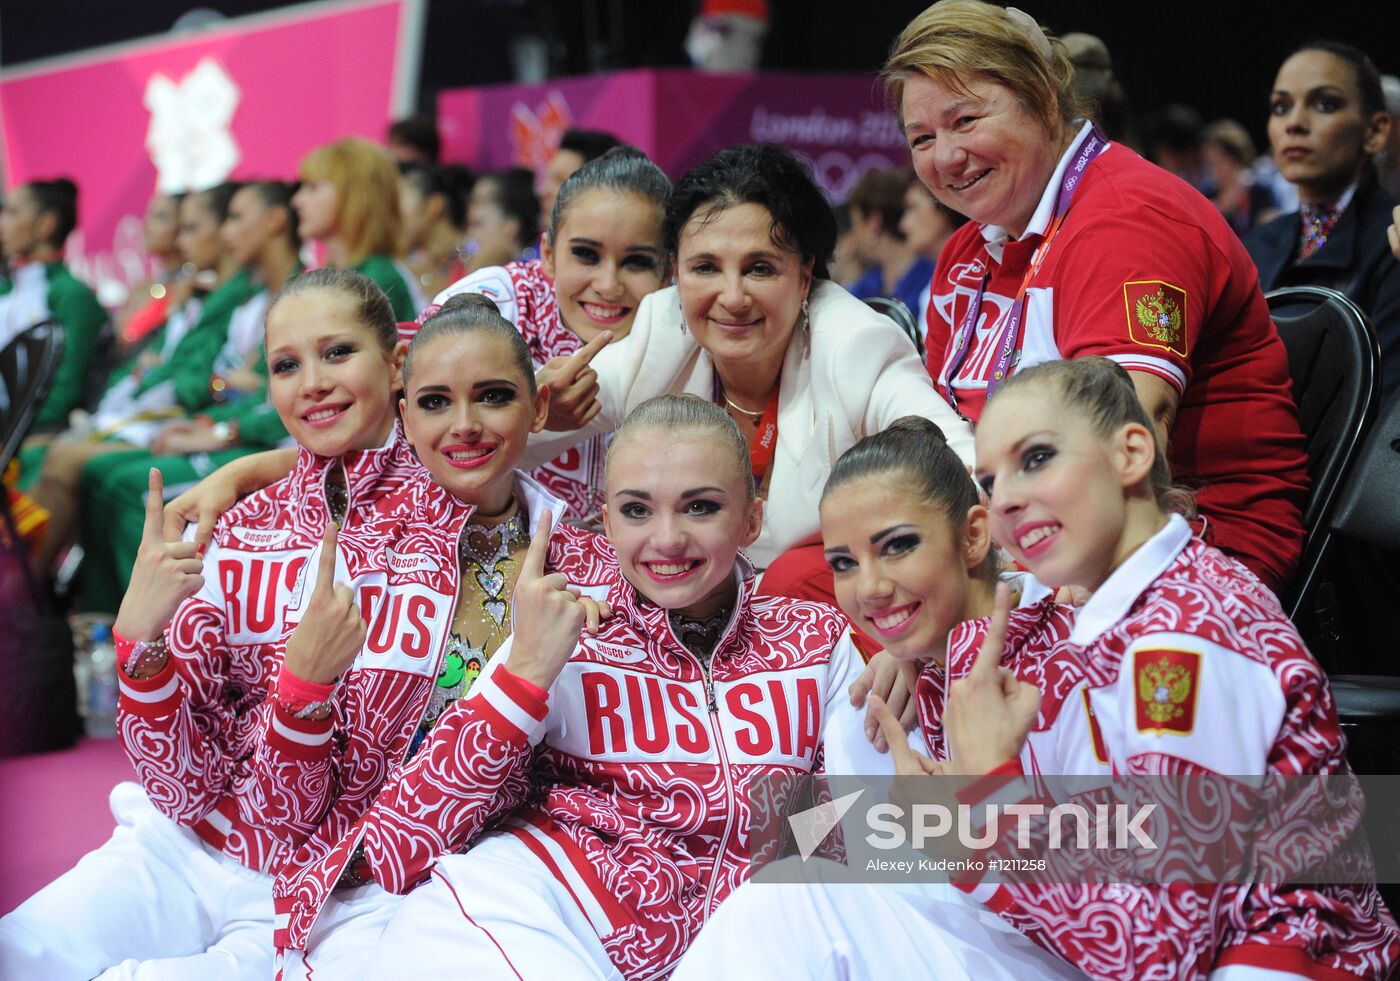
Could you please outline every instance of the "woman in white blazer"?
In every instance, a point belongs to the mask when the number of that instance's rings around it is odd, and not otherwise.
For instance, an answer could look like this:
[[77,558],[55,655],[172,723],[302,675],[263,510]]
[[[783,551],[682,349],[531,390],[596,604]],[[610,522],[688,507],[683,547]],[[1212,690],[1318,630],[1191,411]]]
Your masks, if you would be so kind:
[[629,336],[594,353],[590,350],[541,374],[555,397],[549,429],[531,438],[526,466],[545,461],[593,435],[616,429],[633,407],[656,395],[686,391],[723,405],[750,439],[751,457],[765,507],[762,533],[749,551],[759,568],[774,566],[789,594],[831,600],[830,574],[820,553],[818,507],[821,490],[837,457],[864,436],[879,431],[901,416],[920,415],[937,422],[963,460],[972,461],[971,429],[936,392],[908,337],[893,323],[826,278],[837,230],[830,209],[802,165],[787,151],[769,144],[725,149],[687,174],[676,186],[667,208],[663,238],[676,264],[676,285],[644,298]]

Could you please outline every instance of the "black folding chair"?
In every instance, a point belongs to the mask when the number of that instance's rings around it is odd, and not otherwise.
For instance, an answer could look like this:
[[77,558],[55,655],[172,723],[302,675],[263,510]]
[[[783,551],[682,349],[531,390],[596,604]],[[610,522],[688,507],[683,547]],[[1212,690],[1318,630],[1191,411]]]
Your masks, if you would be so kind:
[[1377,339],[1366,315],[1346,296],[1334,290],[1312,287],[1278,289],[1266,295],[1271,314],[1288,354],[1292,391],[1305,444],[1311,488],[1303,513],[1305,540],[1299,575],[1279,598],[1306,638],[1313,628],[1311,608],[1325,561],[1328,536],[1323,533],[1340,488],[1352,467],[1363,438],[1374,420],[1380,397],[1380,354]]
[[867,305],[893,320],[912,341],[921,360],[925,357],[925,349],[915,316],[903,302],[897,299],[886,297],[870,297],[863,300]]
[[[1382,609],[1371,611],[1380,620],[1391,622],[1400,603],[1400,392],[1387,402],[1376,425],[1372,428],[1335,503],[1330,520],[1323,532],[1325,550],[1339,544],[1348,547],[1352,561],[1369,557],[1375,565],[1365,571],[1371,604],[1390,602]],[[1400,654],[1392,634],[1382,639],[1368,638],[1365,643],[1366,669],[1378,672],[1364,675],[1335,674],[1330,677],[1340,720],[1348,735],[1352,765],[1358,772],[1400,773],[1400,676]],[[1332,610],[1331,619],[1324,619],[1334,633],[1325,640],[1357,647],[1357,627]],[[1329,592],[1322,588],[1318,593],[1325,605]]]
[[95,411],[106,389],[116,360],[117,336],[115,324],[109,319],[100,328],[93,350],[87,373],[84,380],[84,390],[80,407],[89,412]]
[[59,365],[62,353],[64,332],[61,323],[52,320],[39,323],[23,332],[0,352],[0,473],[4,472],[28,433],[34,417],[48,392]]

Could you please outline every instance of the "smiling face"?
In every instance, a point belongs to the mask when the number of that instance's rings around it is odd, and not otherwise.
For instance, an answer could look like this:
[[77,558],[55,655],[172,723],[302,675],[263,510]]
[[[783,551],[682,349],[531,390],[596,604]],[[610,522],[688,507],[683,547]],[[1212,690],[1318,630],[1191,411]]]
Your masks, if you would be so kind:
[[702,204],[686,224],[679,238],[677,280],[685,322],[697,341],[722,368],[780,367],[812,283],[812,264],[773,242],[771,213],[762,205],[745,203],[714,212]]
[[504,512],[510,504],[514,486],[513,473],[523,455],[530,432],[540,432],[547,418],[548,392],[542,389],[532,399],[528,380],[523,376],[507,343],[483,329],[465,333],[444,333],[415,349],[407,391],[401,405],[406,435],[421,460],[437,482],[464,503],[475,504],[486,518]]
[[950,87],[926,75],[914,73],[904,83],[902,105],[904,127],[916,173],[933,194],[947,206],[977,222],[1004,227],[1013,238],[1021,236],[1035,211],[1067,142],[1060,126],[1052,128],[1025,108],[1009,87],[979,76],[962,78],[964,91]]
[[306,179],[292,197],[292,204],[298,215],[298,225],[302,236],[307,239],[320,241],[333,237],[338,230],[339,208],[339,196],[335,185],[328,180]]
[[1362,110],[1356,74],[1349,62],[1327,51],[1303,50],[1289,58],[1279,70],[1270,99],[1269,135],[1278,166],[1285,179],[1297,185],[1301,199],[1309,203],[1330,201],[1356,180],[1370,155],[1385,145],[1391,121],[1383,112],[1368,117]]
[[988,587],[977,579],[978,568],[987,556],[990,545],[987,509],[974,507],[958,528],[944,510],[910,489],[917,483],[909,474],[890,472],[856,479],[833,490],[822,500],[821,519],[826,558],[833,571],[837,602],[856,625],[901,660],[945,659],[947,635],[957,623],[982,614],[974,600],[987,595]]
[[266,341],[270,399],[291,436],[301,445],[321,456],[338,457],[349,451],[380,446],[386,441],[394,421],[393,398],[403,358],[402,344],[393,353],[383,351],[372,331],[357,320],[354,302],[339,292],[318,289],[289,295],[274,305],[267,315]]
[[1138,542],[1125,547],[1124,533],[1128,517],[1125,487],[1146,476],[1136,461],[1127,459],[1121,444],[1125,427],[1110,441],[1103,440],[1084,417],[1064,410],[1046,383],[1001,393],[989,403],[976,429],[977,479],[990,496],[992,537],[1039,580],[1051,588],[1072,585],[1095,589]]
[[659,207],[640,195],[623,193],[597,187],[573,198],[557,229],[554,244],[545,243],[541,257],[543,270],[553,279],[563,324],[586,342],[606,328],[618,339],[630,331],[640,300],[661,287],[666,266],[660,241],[662,215]]
[[736,550],[755,541],[762,527],[762,502],[749,499],[750,475],[741,473],[732,451],[718,435],[700,431],[644,429],[620,436],[610,451],[607,470],[604,521],[607,536],[615,548],[622,574],[635,589],[657,606],[699,617],[712,614],[732,597]]

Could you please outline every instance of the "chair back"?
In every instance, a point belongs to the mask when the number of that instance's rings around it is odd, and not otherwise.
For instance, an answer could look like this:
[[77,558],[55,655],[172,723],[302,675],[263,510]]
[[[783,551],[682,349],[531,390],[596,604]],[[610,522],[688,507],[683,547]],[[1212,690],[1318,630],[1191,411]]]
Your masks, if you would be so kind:
[[106,390],[116,360],[117,342],[117,331],[113,321],[109,318],[99,330],[94,346],[88,370],[84,382],[84,390],[79,407],[89,412],[94,412]]
[[1337,499],[1329,523],[1330,531],[1382,549],[1400,552],[1400,392],[1396,392],[1386,403],[1376,423],[1371,427]]
[[863,299],[868,306],[892,319],[911,340],[921,360],[925,358],[925,350],[922,338],[914,315],[904,303],[898,299],[878,296]]
[[58,321],[48,320],[35,325],[18,336],[0,352],[0,474],[8,466],[28,432],[31,424],[57,372],[62,353],[64,332]]
[[1343,293],[1319,287],[1292,287],[1272,291],[1266,295],[1271,315],[1287,352],[1294,401],[1305,444],[1310,489],[1303,513],[1305,537],[1299,579],[1281,597],[1286,608],[1293,612],[1322,556],[1326,525],[1338,491],[1353,463],[1361,442],[1378,409],[1380,386],[1380,355],[1378,341],[1366,315]]

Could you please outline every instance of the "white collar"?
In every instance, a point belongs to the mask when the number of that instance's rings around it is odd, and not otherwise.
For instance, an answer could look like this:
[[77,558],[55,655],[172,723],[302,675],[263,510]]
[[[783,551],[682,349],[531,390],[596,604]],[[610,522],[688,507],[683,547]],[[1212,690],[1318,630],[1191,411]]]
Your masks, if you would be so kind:
[[1359,185],[1358,182],[1352,182],[1342,193],[1329,207],[1335,210],[1339,216],[1347,209],[1354,197]]
[[1069,641],[1075,646],[1084,647],[1094,642],[1105,632],[1123,619],[1134,602],[1175,560],[1192,538],[1191,528],[1179,514],[1172,514],[1164,527],[1135,550],[1103,583],[1077,613]]
[[[1043,191],[1041,199],[1026,228],[1019,238],[1023,239],[1032,234],[1043,235],[1052,219],[1062,180],[1075,155],[1093,128],[1093,121],[1086,120],[1063,154]],[[983,237],[989,246],[994,246],[999,250],[1011,237],[1003,227],[994,225],[983,225],[980,230]]]
[[515,473],[515,484],[524,506],[530,523],[527,533],[533,536],[540,513],[547,508],[551,513],[551,535],[563,521],[567,506],[565,502],[551,493],[545,486],[528,473],[518,469]]

